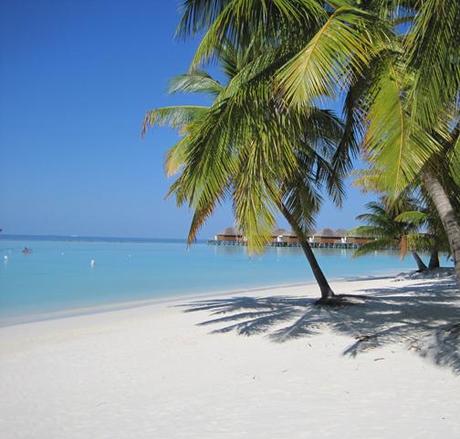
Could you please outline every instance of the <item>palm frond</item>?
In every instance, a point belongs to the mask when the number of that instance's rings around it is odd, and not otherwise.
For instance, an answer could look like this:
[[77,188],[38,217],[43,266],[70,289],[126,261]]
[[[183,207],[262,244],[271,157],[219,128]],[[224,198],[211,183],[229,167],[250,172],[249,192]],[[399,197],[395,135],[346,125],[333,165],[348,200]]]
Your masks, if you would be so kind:
[[427,215],[425,212],[417,211],[407,211],[398,215],[395,219],[396,221],[410,223],[416,225],[421,225],[425,222],[427,221]]
[[280,29],[296,26],[300,30],[315,25],[326,17],[326,12],[321,2],[317,0],[234,0],[225,2],[220,1],[206,13],[202,2],[186,9],[185,18],[180,24],[180,28],[187,31],[201,29],[206,31],[191,63],[191,69],[196,68],[216,56],[219,45],[225,39],[229,40],[235,47],[244,48],[248,46],[253,39],[254,35],[258,34],[261,41],[268,41],[279,36]]
[[169,126],[173,128],[181,130],[183,129],[192,122],[205,114],[208,109],[206,106],[188,105],[182,106],[174,106],[158,108],[147,112],[144,118],[141,135],[145,135],[148,129],[156,125],[159,126]]
[[288,102],[298,105],[307,104],[323,96],[335,96],[339,90],[345,89],[354,79],[353,75],[360,74],[377,53],[379,46],[379,41],[385,38],[384,29],[376,17],[361,10],[353,7],[343,6],[335,11],[316,34],[278,73],[279,84]]
[[364,141],[364,147],[370,162],[379,169],[378,180],[378,186],[395,198],[414,180],[422,168],[434,153],[439,150],[439,143],[420,127],[411,120],[408,105],[405,101],[405,88],[404,75],[398,66],[390,60],[373,87],[371,103],[367,117],[369,122]]
[[414,251],[427,252],[431,251],[433,248],[433,237],[425,233],[409,233],[407,236],[407,244],[408,250]]
[[414,25],[406,41],[406,50],[408,54],[408,64],[415,72],[415,82],[411,92],[411,98],[414,103],[414,110],[411,115],[419,124],[428,129],[437,123],[439,109],[458,99],[460,84],[460,65],[458,61],[460,56],[460,3],[456,0],[419,0],[416,5],[417,11],[414,21]]
[[164,166],[165,174],[170,177],[180,172],[181,168],[184,166],[186,158],[186,154],[188,146],[188,138],[185,136],[179,140],[176,144],[167,151]]
[[181,7],[181,18],[175,34],[180,37],[184,37],[189,35],[193,35],[198,32],[210,26],[225,7],[231,0],[183,0]]
[[210,75],[205,72],[199,71],[195,71],[189,73],[176,76],[170,81],[168,92],[171,93],[180,93],[178,92],[187,93],[207,93],[216,96],[223,90],[223,86],[217,80],[213,79]]
[[359,226],[353,229],[353,233],[359,235],[357,236],[370,237],[381,237],[385,235],[386,234],[386,230],[382,227],[372,226],[368,225],[370,226]]
[[399,243],[393,239],[389,238],[380,238],[373,241],[367,243],[356,249],[353,255],[356,257],[363,256],[373,252],[395,248]]

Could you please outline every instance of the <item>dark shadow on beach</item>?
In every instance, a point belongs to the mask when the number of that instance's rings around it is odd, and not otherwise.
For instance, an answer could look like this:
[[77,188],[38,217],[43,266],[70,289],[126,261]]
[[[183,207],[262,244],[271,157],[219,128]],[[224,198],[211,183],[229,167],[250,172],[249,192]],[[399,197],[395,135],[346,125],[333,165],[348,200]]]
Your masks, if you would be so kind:
[[339,334],[350,336],[355,340],[342,354],[349,356],[355,356],[362,352],[367,351],[390,344],[401,343],[411,350],[441,366],[450,367],[455,373],[460,374],[460,293],[454,278],[433,281],[429,279],[409,287],[399,287],[397,282],[390,288],[369,289],[360,291],[354,305],[332,308],[318,306],[315,299],[291,296],[239,297],[195,301],[181,306],[185,308],[185,312],[207,312],[211,317],[198,324],[213,326],[212,333],[225,333],[233,331],[243,335],[267,334],[272,341],[283,342],[294,338],[314,336],[322,328],[328,328]]

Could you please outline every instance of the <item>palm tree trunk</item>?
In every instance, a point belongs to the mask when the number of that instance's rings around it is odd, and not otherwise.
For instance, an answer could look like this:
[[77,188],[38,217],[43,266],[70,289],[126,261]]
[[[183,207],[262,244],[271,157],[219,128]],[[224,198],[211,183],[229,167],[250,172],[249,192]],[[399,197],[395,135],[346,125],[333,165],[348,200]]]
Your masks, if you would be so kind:
[[439,257],[439,253],[437,247],[433,247],[433,248],[431,251],[429,263],[428,268],[430,270],[441,267],[440,266]]
[[308,242],[308,240],[305,234],[301,228],[285,206],[281,203],[280,207],[283,214],[297,236],[300,244],[310,266],[321,293],[321,302],[326,302],[335,297],[335,295],[326,278],[320,267],[314,254]]
[[426,265],[420,257],[417,252],[413,251],[412,254],[412,255],[416,262],[417,263],[418,271],[422,272],[427,270],[427,266]]
[[426,171],[422,173],[421,177],[423,184],[435,206],[447,235],[451,251],[454,261],[457,279],[460,283],[460,224],[447,194],[440,182],[438,178],[429,171]]
[[321,301],[327,301],[333,298],[335,295],[326,278],[320,267],[312,250],[307,240],[303,237],[299,237],[299,242],[309,263],[310,266],[321,292]]

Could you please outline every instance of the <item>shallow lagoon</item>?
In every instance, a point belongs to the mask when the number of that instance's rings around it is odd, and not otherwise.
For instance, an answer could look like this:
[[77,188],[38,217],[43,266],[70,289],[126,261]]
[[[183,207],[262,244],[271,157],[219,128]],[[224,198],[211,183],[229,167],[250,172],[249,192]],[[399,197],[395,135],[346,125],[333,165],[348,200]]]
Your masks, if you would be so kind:
[[[245,247],[211,246],[205,243],[198,243],[189,248],[184,242],[160,240],[127,240],[107,239],[101,240],[55,239],[39,239],[30,237],[18,239],[0,239],[0,319],[39,313],[47,313],[83,307],[90,307],[130,301],[164,298],[181,295],[233,290],[266,286],[312,282],[313,278],[300,248],[269,248],[263,255],[249,256]],[[415,268],[411,256],[401,260],[395,252],[379,252],[366,257],[354,258],[352,250],[317,249],[315,253],[326,275],[331,279],[347,277],[363,277],[397,273]],[[22,249],[27,246],[33,250],[30,255],[22,255]]]

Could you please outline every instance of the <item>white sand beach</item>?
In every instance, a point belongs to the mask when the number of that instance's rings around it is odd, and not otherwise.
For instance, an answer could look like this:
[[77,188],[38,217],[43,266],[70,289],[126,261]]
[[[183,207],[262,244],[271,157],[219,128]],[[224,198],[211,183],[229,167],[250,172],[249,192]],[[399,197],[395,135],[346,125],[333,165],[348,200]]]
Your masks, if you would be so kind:
[[[209,298],[189,298],[146,306],[4,327],[0,329],[0,434],[3,439],[18,438],[252,438],[383,438],[452,439],[460,437],[460,357],[457,330],[452,325],[460,322],[459,294],[452,279],[381,279],[333,282],[335,292],[364,294],[374,299],[364,304],[340,309],[318,309],[309,298],[317,297],[316,285],[276,288]],[[209,309],[184,313],[186,304]],[[197,324],[225,317],[229,319],[205,325]],[[240,312],[238,320],[230,317]],[[228,331],[212,332],[227,327]]]

